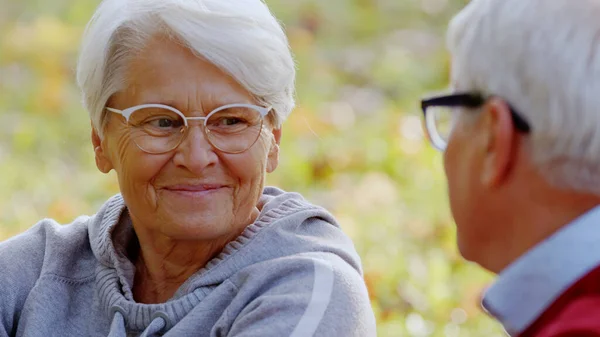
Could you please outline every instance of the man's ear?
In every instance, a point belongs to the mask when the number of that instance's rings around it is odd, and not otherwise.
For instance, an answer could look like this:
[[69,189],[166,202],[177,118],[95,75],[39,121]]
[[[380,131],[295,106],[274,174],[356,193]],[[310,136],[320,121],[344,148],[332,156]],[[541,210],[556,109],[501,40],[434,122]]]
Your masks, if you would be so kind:
[[106,173],[110,172],[113,168],[112,163],[107,155],[105,151],[105,144],[100,137],[95,127],[92,125],[91,139],[94,150],[96,164],[98,168],[101,172]]
[[277,168],[279,161],[279,147],[282,133],[281,128],[277,129],[273,129],[272,132],[273,135],[268,155],[266,171],[269,173],[273,172]]
[[517,141],[517,133],[514,127],[509,105],[501,99],[493,97],[487,101],[483,108],[482,117],[482,130],[484,138],[484,147],[481,149],[485,152],[483,162],[481,178],[483,184],[489,187],[496,187],[503,183],[513,167],[517,152],[514,146]]

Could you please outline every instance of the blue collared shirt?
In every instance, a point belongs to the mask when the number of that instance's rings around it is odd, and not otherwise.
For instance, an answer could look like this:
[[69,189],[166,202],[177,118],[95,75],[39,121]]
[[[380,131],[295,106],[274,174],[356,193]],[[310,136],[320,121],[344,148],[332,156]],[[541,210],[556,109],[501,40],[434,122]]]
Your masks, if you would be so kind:
[[501,322],[507,332],[512,336],[521,334],[564,292],[577,281],[591,271],[600,264],[600,205],[589,211],[561,229],[545,240],[537,245],[520,257],[501,272],[492,286],[485,292],[482,304],[485,310]]

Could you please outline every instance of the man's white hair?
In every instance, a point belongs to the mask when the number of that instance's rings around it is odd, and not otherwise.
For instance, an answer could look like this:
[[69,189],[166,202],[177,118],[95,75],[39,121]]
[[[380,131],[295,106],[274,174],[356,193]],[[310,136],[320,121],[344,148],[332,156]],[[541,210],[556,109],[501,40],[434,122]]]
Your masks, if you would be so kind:
[[294,107],[295,66],[284,31],[262,0],[104,0],[99,6],[85,31],[77,71],[77,81],[82,91],[84,104],[98,133],[102,135],[106,112],[106,103],[112,95],[125,88],[125,68],[131,60],[146,44],[151,37],[160,34],[168,36],[187,46],[192,52],[206,59],[229,74],[262,103],[273,108],[271,119],[278,129]]
[[559,187],[600,194],[600,0],[474,0],[451,21],[448,36],[448,45],[453,58],[452,71],[452,82],[463,91],[472,91],[502,97],[529,121],[532,128],[530,146],[532,157],[548,181]]

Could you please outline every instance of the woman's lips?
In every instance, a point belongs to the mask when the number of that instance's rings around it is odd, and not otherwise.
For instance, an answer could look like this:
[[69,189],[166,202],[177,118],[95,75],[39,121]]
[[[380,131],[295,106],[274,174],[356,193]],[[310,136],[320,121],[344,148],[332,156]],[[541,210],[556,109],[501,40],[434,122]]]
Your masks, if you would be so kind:
[[216,184],[202,184],[192,185],[184,184],[180,184],[178,185],[174,185],[166,186],[165,189],[176,191],[205,191],[218,189],[224,187],[224,185]]
[[164,187],[163,189],[169,192],[177,194],[184,196],[193,197],[198,197],[207,196],[211,194],[219,191],[227,187],[226,185],[214,184],[202,184],[196,185],[178,184]]

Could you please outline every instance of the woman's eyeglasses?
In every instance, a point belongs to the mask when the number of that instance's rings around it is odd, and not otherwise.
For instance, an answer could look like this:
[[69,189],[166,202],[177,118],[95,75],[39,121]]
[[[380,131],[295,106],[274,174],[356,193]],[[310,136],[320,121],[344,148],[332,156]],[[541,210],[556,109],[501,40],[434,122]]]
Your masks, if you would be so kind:
[[187,117],[180,111],[170,106],[159,104],[144,104],[121,110],[106,107],[107,110],[121,115],[126,119],[131,137],[134,142],[142,151],[152,154],[162,154],[173,150],[181,144],[189,127],[188,121],[203,121],[203,130],[209,143],[215,148],[223,152],[234,154],[244,152],[254,144],[258,139],[262,130],[264,118],[271,109],[249,104],[231,104],[220,107],[212,111],[204,117]]

